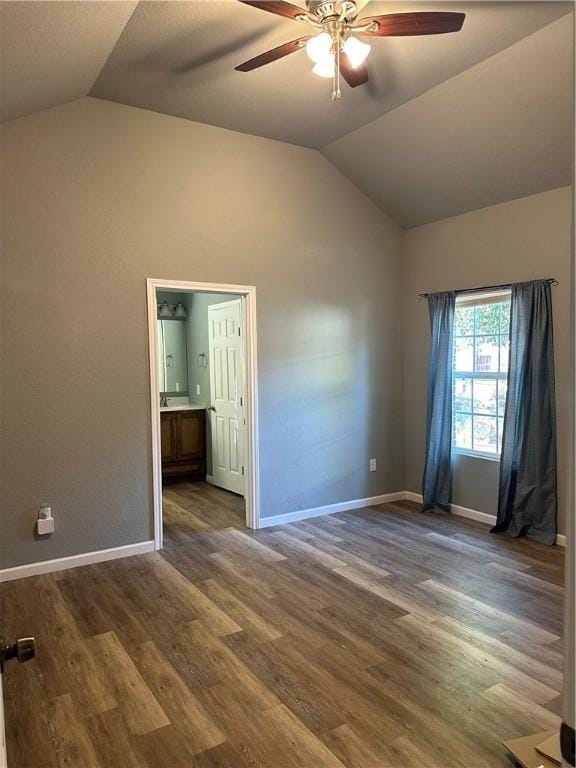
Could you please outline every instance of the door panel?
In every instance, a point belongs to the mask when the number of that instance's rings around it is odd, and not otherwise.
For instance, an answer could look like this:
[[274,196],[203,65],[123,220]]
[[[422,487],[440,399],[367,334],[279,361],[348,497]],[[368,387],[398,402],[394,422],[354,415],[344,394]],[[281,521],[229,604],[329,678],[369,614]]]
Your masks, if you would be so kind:
[[165,461],[170,460],[175,458],[174,419],[173,414],[161,414],[161,459]]
[[237,350],[233,347],[227,347],[227,397],[229,404],[234,404],[237,399],[238,373],[237,364]]
[[177,451],[178,459],[186,459],[199,457],[203,455],[204,433],[204,426],[203,422],[204,416],[204,411],[180,412],[179,414],[178,447]]
[[224,400],[224,387],[223,376],[225,368],[222,361],[224,349],[218,348],[214,350],[215,359],[214,362],[214,399],[219,400]]
[[239,427],[237,419],[230,419],[229,424],[229,429],[230,433],[229,437],[230,451],[230,472],[237,474],[241,474],[241,460],[239,448]]
[[240,298],[235,300],[214,305],[208,308],[209,322],[210,379],[211,385],[211,411],[213,467],[213,482],[222,487],[244,495],[244,425],[243,402],[243,340],[240,334],[242,326],[241,318],[242,306]]
[[223,417],[215,415],[214,420],[215,424],[216,442],[216,451],[213,451],[213,466],[221,470],[226,470],[226,451],[225,428],[225,421]]

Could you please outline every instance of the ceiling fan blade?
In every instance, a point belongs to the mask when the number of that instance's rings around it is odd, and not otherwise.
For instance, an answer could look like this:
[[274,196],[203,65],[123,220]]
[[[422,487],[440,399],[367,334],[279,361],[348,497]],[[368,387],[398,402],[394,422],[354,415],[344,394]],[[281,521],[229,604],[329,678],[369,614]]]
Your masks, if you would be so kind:
[[307,11],[284,1],[285,0],[238,0],[243,3],[290,19],[297,20],[298,15],[308,17],[309,15]]
[[248,72],[282,58],[303,48],[304,43],[308,40],[310,36],[305,36],[289,42],[267,51],[235,67],[235,71]]
[[365,63],[355,68],[352,66],[348,57],[343,51],[340,56],[340,72],[350,87],[356,87],[365,83],[368,81],[368,71]]
[[373,31],[365,30],[357,33],[373,36],[406,36],[440,34],[459,31],[462,27],[465,17],[465,13],[449,12],[409,12],[405,13],[391,14],[367,17],[358,20],[357,25],[363,28],[368,24],[374,23],[379,26]]

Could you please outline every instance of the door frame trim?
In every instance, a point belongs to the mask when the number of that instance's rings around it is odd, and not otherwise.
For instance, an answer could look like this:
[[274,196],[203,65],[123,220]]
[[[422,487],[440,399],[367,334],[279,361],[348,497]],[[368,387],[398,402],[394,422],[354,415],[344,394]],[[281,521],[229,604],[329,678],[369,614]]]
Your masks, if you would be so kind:
[[146,278],[149,355],[150,404],[154,527],[154,550],[161,549],[163,544],[162,515],[162,498],[160,410],[158,370],[158,355],[156,331],[157,311],[156,290],[172,290],[184,292],[234,294],[244,296],[243,328],[244,336],[244,362],[245,378],[244,387],[246,423],[244,433],[246,524],[248,528],[256,529],[260,528],[260,501],[258,423],[257,331],[256,314],[256,287],[252,286],[196,282]]

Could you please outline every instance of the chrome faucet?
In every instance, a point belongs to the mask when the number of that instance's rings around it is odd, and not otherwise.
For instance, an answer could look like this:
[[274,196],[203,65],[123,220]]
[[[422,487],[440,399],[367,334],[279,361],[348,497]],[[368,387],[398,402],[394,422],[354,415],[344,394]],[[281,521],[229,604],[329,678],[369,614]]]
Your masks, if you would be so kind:
[[161,393],[160,396],[160,407],[168,407],[168,400],[166,394]]

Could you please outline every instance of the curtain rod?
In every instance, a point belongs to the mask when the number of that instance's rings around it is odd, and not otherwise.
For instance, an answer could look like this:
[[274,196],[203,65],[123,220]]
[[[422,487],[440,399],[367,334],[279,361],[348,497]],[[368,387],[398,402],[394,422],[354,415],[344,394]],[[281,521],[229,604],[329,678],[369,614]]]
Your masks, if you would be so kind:
[[[459,289],[452,292],[459,294],[469,293],[493,290],[510,288],[515,284],[511,283],[502,284],[469,288]],[[545,281],[552,285],[558,285],[558,280],[555,278],[546,278]],[[417,295],[423,298],[427,298],[431,293],[421,293]]]

